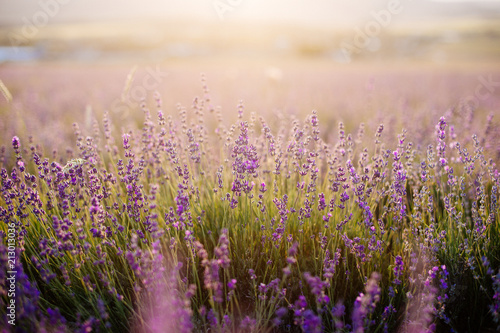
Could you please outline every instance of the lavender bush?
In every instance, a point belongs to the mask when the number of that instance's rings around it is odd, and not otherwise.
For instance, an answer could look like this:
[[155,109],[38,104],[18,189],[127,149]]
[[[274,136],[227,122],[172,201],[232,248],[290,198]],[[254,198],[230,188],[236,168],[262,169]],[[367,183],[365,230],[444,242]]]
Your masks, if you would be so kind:
[[[1,148],[0,255],[1,324],[5,332],[378,332],[484,331],[498,329],[500,251],[498,202],[500,179],[496,166],[498,142],[491,142],[491,118],[486,119],[486,131],[474,132],[478,127],[448,123],[449,113],[434,120],[435,128],[401,129],[396,141],[385,138],[383,123],[371,134],[361,123],[356,134],[346,133],[344,124],[339,122],[337,134],[332,133],[315,110],[302,120],[292,115],[280,114],[277,124],[253,113],[247,115],[243,103],[236,108],[237,123],[227,125],[219,109],[211,107],[210,93],[204,82],[203,97],[195,99],[191,109],[163,110],[159,94],[153,107],[143,103],[144,125],[117,130],[109,114],[93,122],[92,134],[84,135],[76,122],[73,126],[76,146],[62,154],[52,148],[38,145],[36,135],[19,138],[15,136]],[[15,229],[16,252],[16,326],[8,325],[7,237],[9,228]],[[412,143],[407,137],[422,139]]]

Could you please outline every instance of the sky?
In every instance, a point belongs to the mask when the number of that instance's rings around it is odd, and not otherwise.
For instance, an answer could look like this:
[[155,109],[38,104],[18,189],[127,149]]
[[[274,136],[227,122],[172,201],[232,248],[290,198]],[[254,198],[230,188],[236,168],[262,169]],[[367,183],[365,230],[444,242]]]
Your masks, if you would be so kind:
[[392,18],[396,22],[410,22],[462,18],[500,18],[500,0],[355,0],[316,0],[312,1],[302,0],[144,0],[140,2],[136,0],[42,0],[37,1],[19,0],[0,0],[0,25],[22,25],[28,20],[35,20],[44,11],[50,14],[49,23],[141,19],[155,19],[166,20],[185,19],[211,21],[241,21],[257,23],[274,22],[326,26],[346,26],[365,21],[373,11],[380,11],[388,8],[390,1],[395,1],[403,10]]

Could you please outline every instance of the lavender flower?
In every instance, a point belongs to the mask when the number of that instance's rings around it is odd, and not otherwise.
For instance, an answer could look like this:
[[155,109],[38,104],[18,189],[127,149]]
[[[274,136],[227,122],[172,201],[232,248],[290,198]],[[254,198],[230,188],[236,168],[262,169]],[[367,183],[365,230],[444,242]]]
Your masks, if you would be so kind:
[[394,272],[395,278],[393,282],[393,283],[397,285],[401,284],[401,282],[400,277],[401,277],[403,273],[404,265],[402,257],[398,255],[395,259],[395,263]]
[[366,329],[370,327],[372,323],[369,317],[374,312],[376,305],[380,299],[380,287],[377,285],[381,277],[378,273],[374,272],[368,281],[365,287],[366,293],[360,293],[354,304],[353,314],[352,315],[353,327],[353,331],[357,333],[362,333]]

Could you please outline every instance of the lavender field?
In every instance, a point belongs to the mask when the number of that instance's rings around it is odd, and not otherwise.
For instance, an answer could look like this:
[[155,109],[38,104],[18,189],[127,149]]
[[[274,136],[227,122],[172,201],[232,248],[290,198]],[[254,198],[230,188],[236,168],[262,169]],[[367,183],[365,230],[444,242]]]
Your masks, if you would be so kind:
[[500,61],[500,1],[491,0],[315,0],[189,0],[58,0],[16,1],[0,0],[0,333],[321,333],[355,333],[500,332]]
[[[299,69],[240,73],[231,79],[240,86],[228,84],[217,70],[202,75],[196,70],[170,70],[163,83],[139,102],[117,110],[112,104],[127,88],[122,69],[102,82],[100,70],[80,77],[61,68],[42,67],[31,70],[9,65],[1,69],[3,83],[1,150],[1,241],[0,299],[2,332],[452,332],[493,332],[499,329],[500,283],[499,173],[500,137],[498,118],[499,92],[478,103],[471,103],[478,74],[488,78],[488,72],[419,71],[319,68],[317,73],[307,75]],[[270,95],[261,94],[262,85],[269,85]],[[101,96],[87,92],[92,83]],[[46,79],[37,81],[35,73],[46,73]]]

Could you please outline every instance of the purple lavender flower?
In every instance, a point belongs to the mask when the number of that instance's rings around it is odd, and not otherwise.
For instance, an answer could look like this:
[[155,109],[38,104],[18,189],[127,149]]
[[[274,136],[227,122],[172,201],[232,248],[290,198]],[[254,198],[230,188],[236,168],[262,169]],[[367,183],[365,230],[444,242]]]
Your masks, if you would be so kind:
[[445,131],[446,125],[447,125],[444,117],[441,117],[437,125],[436,124],[437,139],[438,143],[437,144],[438,157],[443,158],[445,157],[445,151],[446,147],[445,138]]
[[374,312],[376,305],[380,299],[380,287],[377,285],[381,277],[378,273],[374,272],[371,276],[367,283],[365,287],[366,293],[360,293],[356,300],[354,304],[354,308],[352,316],[353,326],[353,331],[357,333],[362,333],[366,329],[367,329],[371,326],[371,322],[369,319],[370,315]]
[[302,314],[302,322],[301,326],[304,332],[311,333],[318,333],[322,332],[322,324],[321,317],[315,314],[312,310],[308,309]]
[[240,122],[240,134],[233,147],[231,156],[234,160],[232,165],[234,177],[231,189],[233,193],[233,197],[231,201],[231,207],[232,209],[236,208],[238,202],[235,198],[241,196],[242,193],[249,194],[252,190],[255,184],[247,178],[257,176],[257,170],[260,166],[256,146],[249,144],[248,131],[248,123],[244,122]]
[[397,285],[401,284],[401,282],[400,277],[401,277],[403,273],[404,265],[402,257],[398,255],[395,259],[395,263],[394,272],[395,278],[393,282],[393,283]]
[[131,149],[129,148],[131,147],[129,143],[130,137],[130,135],[128,134],[123,134],[123,146],[125,150]]
[[18,137],[16,136],[15,135],[12,139],[12,145],[16,155],[19,155],[20,153],[20,141]]
[[257,322],[255,319],[248,317],[250,316],[245,316],[245,317],[241,322],[239,328],[240,331],[244,331],[248,330],[250,332],[254,332],[256,328]]
[[493,289],[494,293],[492,299],[493,301],[491,305],[489,305],[489,309],[493,318],[494,321],[497,325],[497,330],[499,330],[500,328],[500,269],[497,274],[490,277],[493,279]]
[[342,319],[345,314],[345,307],[341,301],[340,301],[332,308],[331,312],[334,320],[336,330],[342,330],[344,327],[344,323]]
[[237,280],[235,279],[231,279],[228,283],[228,285],[227,283],[229,289],[234,290],[236,287]]
[[319,305],[326,304],[329,302],[329,298],[325,293],[325,288],[329,286],[329,282],[327,281],[323,281],[318,277],[312,276],[309,272],[305,272],[304,277],[306,281],[309,285],[311,289],[311,293],[316,297],[316,300]]

